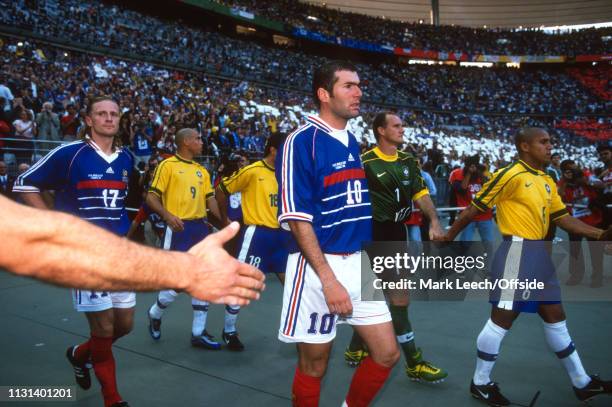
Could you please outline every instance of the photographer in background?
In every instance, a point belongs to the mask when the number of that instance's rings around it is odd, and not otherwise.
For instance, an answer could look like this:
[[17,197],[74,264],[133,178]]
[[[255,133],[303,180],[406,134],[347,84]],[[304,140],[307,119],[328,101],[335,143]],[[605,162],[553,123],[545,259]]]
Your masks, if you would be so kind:
[[[599,193],[595,186],[602,182],[595,177],[586,175],[576,164],[573,160],[564,160],[561,164],[561,178],[558,183],[558,191],[564,203],[570,204],[568,210],[572,216],[589,225],[598,227],[603,222],[603,210],[595,204],[598,202]],[[565,285],[579,285],[583,278],[585,269],[584,260],[581,256],[582,236],[569,234],[570,246],[570,261],[569,268],[570,276]],[[603,286],[603,245],[599,242],[589,239],[588,245],[590,250],[592,267],[591,287],[595,288]]]
[[[477,155],[466,158],[464,167],[456,169],[450,174],[449,181],[451,185],[451,192],[455,197],[455,202],[458,207],[468,207],[474,197],[482,188],[482,186],[487,180],[484,174],[485,168],[480,162],[480,157]],[[493,232],[492,209],[485,212],[477,214],[472,221],[465,228],[461,234],[460,241],[473,241],[474,231],[477,227],[482,242],[493,242]]]
[[[36,117],[36,123],[38,130],[38,139],[47,141],[46,140],[58,142],[61,140],[60,120],[58,115],[52,111],[53,107],[53,102],[45,102],[42,106],[42,110]],[[43,143],[41,147],[43,155],[59,145],[59,143],[52,143]]]

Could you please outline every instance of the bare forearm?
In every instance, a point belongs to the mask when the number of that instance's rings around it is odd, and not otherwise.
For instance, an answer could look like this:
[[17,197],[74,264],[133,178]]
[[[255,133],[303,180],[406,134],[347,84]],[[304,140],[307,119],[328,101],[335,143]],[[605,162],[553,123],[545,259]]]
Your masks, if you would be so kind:
[[168,211],[164,208],[160,197],[154,193],[149,192],[146,197],[146,202],[150,209],[154,211],[164,219],[167,219]]
[[35,208],[42,209],[48,209],[49,207],[43,198],[42,194],[37,192],[33,192],[29,193],[22,193],[19,195],[23,198],[24,203]]
[[295,238],[302,253],[308,262],[317,274],[322,282],[324,282],[337,279],[336,278],[323,253],[319,245],[316,235],[312,226],[310,223],[301,221],[288,221],[291,231]]
[[437,214],[436,209],[431,199],[430,195],[425,195],[415,201],[423,213],[429,220],[431,224],[439,224],[439,220]]
[[[59,213],[42,211],[11,203],[5,204],[3,199],[1,207],[5,215],[0,220],[0,226],[12,243],[12,251],[5,250],[0,253],[0,265],[18,274],[36,278],[59,285],[78,288],[94,288],[100,290],[125,290],[144,291],[165,288],[186,289],[190,279],[188,270],[196,269],[196,261],[194,257],[179,253],[154,250],[128,241],[72,216]],[[26,224],[20,220],[25,218],[29,220]]]
[[222,216],[218,206],[215,198],[213,197],[212,197],[207,200],[207,204],[208,208],[210,211],[210,213],[222,223],[222,226],[226,226],[229,222],[228,223],[226,216],[224,219]]
[[463,229],[467,225],[472,221],[473,217],[479,213],[478,209],[472,205],[470,205],[462,211],[451,227],[447,234],[449,240],[453,240]]
[[225,193],[223,191],[221,187],[217,187],[215,191],[215,198],[221,217],[221,221],[223,222],[227,222],[227,197]]
[[563,229],[569,233],[584,236],[591,239],[598,239],[604,231],[601,229],[588,225],[581,221],[571,216],[565,216],[555,221],[555,224]]

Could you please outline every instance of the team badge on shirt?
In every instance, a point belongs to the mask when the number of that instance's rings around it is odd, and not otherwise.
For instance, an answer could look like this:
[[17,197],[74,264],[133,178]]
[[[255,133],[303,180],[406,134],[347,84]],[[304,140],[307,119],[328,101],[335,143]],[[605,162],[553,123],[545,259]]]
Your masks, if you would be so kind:
[[202,178],[202,174],[201,171],[197,170],[199,171],[196,171],[196,175],[200,178]]
[[551,189],[549,185],[547,184],[545,184],[545,188],[548,194],[551,194]]

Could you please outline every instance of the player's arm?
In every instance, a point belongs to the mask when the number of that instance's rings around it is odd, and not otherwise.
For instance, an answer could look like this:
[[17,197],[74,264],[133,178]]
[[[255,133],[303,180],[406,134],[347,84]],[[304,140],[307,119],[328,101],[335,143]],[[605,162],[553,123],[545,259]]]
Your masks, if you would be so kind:
[[603,235],[604,231],[598,228],[588,225],[576,218],[570,216],[568,211],[559,194],[556,187],[553,182],[551,185],[551,197],[550,220],[569,233],[587,237],[593,239],[601,239]]
[[36,208],[41,209],[49,209],[49,207],[46,203],[41,193],[39,192],[30,192],[26,193],[21,193],[19,194],[23,200],[26,205]]
[[227,215],[228,197],[225,193],[221,187],[221,183],[215,188],[215,199],[220,215],[220,219],[223,224],[227,224],[229,221]]
[[343,315],[350,315],[352,312],[352,304],[347,291],[337,279],[322,251],[311,223],[303,221],[288,220],[288,223],[292,233],[296,240],[301,252],[320,279],[327,304],[331,313]]
[[50,198],[48,190],[55,189],[61,189],[65,181],[67,170],[67,159],[63,153],[64,150],[57,149],[49,153],[44,160],[40,160],[27,171],[17,177],[13,187],[13,192],[21,197],[26,205],[41,209],[50,209],[54,201]]
[[165,209],[162,202],[161,197],[154,192],[148,192],[146,198],[146,202],[150,209],[159,214],[166,223],[173,231],[178,232],[184,230],[184,225],[182,220]]
[[420,209],[430,222],[430,226],[429,231],[430,240],[439,240],[443,237],[444,233],[442,230],[439,219],[437,215],[436,209],[431,198],[429,194],[426,194],[414,201],[419,205]]
[[474,205],[470,205],[462,211],[451,227],[447,232],[443,240],[449,241],[453,241],[458,234],[465,228],[480,211]]
[[[430,240],[440,240],[444,234],[442,230],[438,216],[425,180],[417,166],[415,164],[415,168],[412,173],[413,177],[412,182],[413,190],[417,192],[412,196],[412,200],[416,203],[430,222],[429,233]],[[435,188],[435,184],[432,182],[431,188]]]
[[16,274],[35,278],[55,284],[68,287],[115,291],[123,290],[148,291],[171,288],[185,291],[195,297],[205,301],[246,305],[250,300],[259,298],[259,293],[263,288],[264,275],[248,264],[240,263],[223,250],[222,245],[236,234],[239,227],[236,223],[216,234],[210,236],[190,250],[190,254],[152,249],[129,241],[70,215],[30,208],[0,197],[0,226],[11,245],[11,250],[0,250],[0,267],[6,268]]
[[207,203],[207,207],[212,215],[220,221],[222,226],[224,227],[228,225],[230,223],[228,219],[227,220],[227,215],[223,218],[216,199],[214,195],[209,197],[208,197],[206,201]]
[[591,226],[569,215],[567,215],[554,220],[555,224],[569,233],[586,237],[592,239],[596,240],[600,238],[604,232],[604,230]]

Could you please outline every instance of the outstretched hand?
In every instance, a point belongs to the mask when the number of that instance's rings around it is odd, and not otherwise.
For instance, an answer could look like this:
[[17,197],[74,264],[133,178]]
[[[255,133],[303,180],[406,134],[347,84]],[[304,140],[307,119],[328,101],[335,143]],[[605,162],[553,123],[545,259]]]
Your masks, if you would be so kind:
[[236,221],[232,223],[220,231],[209,236],[191,248],[188,253],[196,256],[200,259],[199,268],[194,274],[192,283],[186,288],[186,292],[195,298],[213,303],[221,303],[235,305],[248,305],[250,301],[259,299],[261,291],[265,289],[265,275],[256,268],[248,264],[240,262],[231,256],[223,249],[223,245],[235,236],[239,229],[239,225]]

